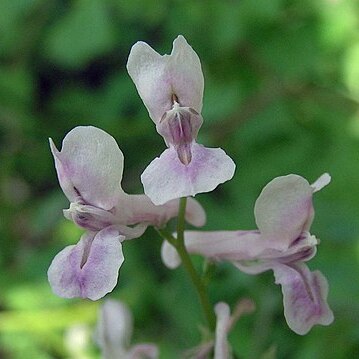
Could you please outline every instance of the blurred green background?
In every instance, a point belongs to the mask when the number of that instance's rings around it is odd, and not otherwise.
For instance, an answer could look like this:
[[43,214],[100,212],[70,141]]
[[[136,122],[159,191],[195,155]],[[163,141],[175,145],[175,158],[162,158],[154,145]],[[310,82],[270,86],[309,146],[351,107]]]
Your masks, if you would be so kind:
[[[54,255],[66,245],[76,243],[82,231],[62,217],[62,211],[69,203],[59,188],[48,144],[48,136],[59,146],[67,131],[78,125],[95,125],[115,136],[125,155],[124,189],[130,193],[140,193],[142,189],[139,177],[146,165],[165,148],[163,140],[157,133],[125,69],[128,54],[135,41],[144,40],[161,53],[170,53],[173,39],[182,33],[201,58],[205,78],[204,121],[198,141],[210,147],[222,147],[238,164],[234,178],[211,193],[196,196],[208,213],[207,229],[254,229],[253,206],[261,188],[275,176],[297,173],[313,181],[324,172],[332,174],[332,184],[315,196],[316,218],[311,232],[321,239],[317,257],[308,264],[312,270],[320,269],[330,282],[329,303],[335,314],[335,322],[329,327],[314,327],[307,336],[301,337],[290,331],[284,320],[280,287],[275,285],[272,272],[256,276],[245,275],[227,264],[218,265],[209,293],[214,304],[223,299],[233,306],[240,297],[252,297],[257,304],[257,312],[241,319],[229,337],[234,349],[239,358],[328,358],[359,358],[359,16],[359,2],[354,0],[230,0],[188,1],[138,0],[0,0],[0,190],[1,201],[0,234],[0,358],[25,359],[71,358],[76,359],[99,358],[99,352],[92,343],[92,333],[99,303],[83,300],[64,300],[53,295],[47,282],[46,271]],[[149,229],[143,238],[125,243],[124,250],[126,260],[121,270],[119,285],[110,297],[124,300],[135,313],[135,331],[133,342],[150,341],[159,343],[163,358],[177,358],[182,350],[195,346],[200,339],[198,324],[202,319],[196,295],[182,270],[169,271],[162,265],[159,254],[161,242],[154,230]],[[201,259],[196,258],[196,264],[201,267]]]

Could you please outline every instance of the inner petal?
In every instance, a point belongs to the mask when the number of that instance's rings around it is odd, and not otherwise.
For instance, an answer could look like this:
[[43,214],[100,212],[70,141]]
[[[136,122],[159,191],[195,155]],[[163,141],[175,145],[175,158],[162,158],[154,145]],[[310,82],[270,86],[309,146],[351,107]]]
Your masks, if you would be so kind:
[[176,150],[178,157],[182,164],[187,165],[192,161],[192,142],[197,138],[198,131],[202,124],[203,120],[201,116],[197,112],[191,108],[181,106],[177,101],[177,96],[173,95],[173,108],[165,113],[157,125],[157,130],[164,138],[168,146],[173,146]]

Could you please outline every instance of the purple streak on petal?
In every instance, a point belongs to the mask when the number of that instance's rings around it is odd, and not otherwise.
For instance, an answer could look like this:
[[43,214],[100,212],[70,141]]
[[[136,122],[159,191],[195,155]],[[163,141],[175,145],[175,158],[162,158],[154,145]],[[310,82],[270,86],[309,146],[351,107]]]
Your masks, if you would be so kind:
[[122,178],[123,164],[123,155],[114,138],[102,130],[91,126],[79,126],[70,131],[64,138],[61,153],[57,149],[50,138],[50,145],[54,158],[60,184],[65,194],[71,202],[80,202],[84,204],[90,204],[103,209],[108,210],[116,205],[122,192],[120,184]]
[[70,202],[81,201],[82,199],[80,194],[78,190],[74,185],[71,179],[71,173],[69,169],[66,165],[66,161],[61,161],[61,154],[56,147],[52,139],[49,137],[49,142],[51,151],[53,155],[58,178],[61,187],[64,193]]
[[124,260],[121,243],[125,238],[118,233],[115,229],[108,227],[97,233],[93,233],[89,232],[84,234],[77,245],[69,246],[56,255],[51,264],[48,271],[48,276],[50,284],[55,294],[66,298],[81,297],[96,300],[111,292],[117,283],[118,271]]
[[172,199],[196,195],[197,193],[208,192],[213,190],[220,184],[232,178],[235,170],[235,165],[231,158],[221,149],[207,148],[194,142],[192,145],[192,160],[186,167],[179,159],[176,150],[172,147],[164,151],[159,158],[154,159],[148,166],[140,177],[144,187],[145,194],[148,195],[154,204],[160,205]]
[[76,202],[70,204],[70,208],[63,211],[65,218],[71,220],[79,226],[88,230],[93,231],[98,231],[116,223],[116,219],[112,212],[99,208],[89,205],[84,205]]
[[328,288],[328,284],[326,279],[319,271],[311,272],[304,263],[298,263],[290,265],[277,265],[273,267],[276,283],[281,285],[283,294],[284,310],[285,317],[289,327],[298,334],[303,335],[309,332],[313,325],[319,324],[323,325],[327,325],[331,324],[334,318],[332,312],[329,307],[327,302]]
[[172,110],[166,112],[159,122],[156,127],[157,131],[164,137],[167,146],[173,145],[177,152],[178,157],[184,165],[188,165],[192,159],[192,153],[191,151],[192,143],[196,138],[199,130],[203,122],[202,116],[192,109],[187,107],[180,107],[178,103],[175,102]]

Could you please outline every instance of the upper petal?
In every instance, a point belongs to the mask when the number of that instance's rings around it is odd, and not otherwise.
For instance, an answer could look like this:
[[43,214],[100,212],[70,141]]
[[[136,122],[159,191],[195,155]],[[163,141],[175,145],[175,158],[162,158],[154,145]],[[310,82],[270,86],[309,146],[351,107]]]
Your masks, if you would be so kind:
[[67,247],[55,256],[48,270],[48,278],[51,286],[56,295],[67,298],[80,297],[96,300],[111,292],[117,283],[118,271],[124,260],[121,243],[125,238],[118,233],[114,228],[108,227],[97,233],[88,232],[83,235],[77,245],[72,245]]
[[64,138],[61,151],[59,152],[50,138],[50,146],[54,159],[60,185],[68,199],[72,202],[81,199],[86,203],[108,210],[117,204],[120,195],[122,190],[120,184],[122,177],[124,160],[123,155],[114,138],[102,130],[91,126],[79,126],[70,131]]
[[303,263],[288,265],[277,265],[273,267],[276,283],[282,286],[284,309],[285,317],[289,327],[298,334],[303,335],[307,333],[315,324],[327,325],[331,324],[334,318],[332,312],[327,303],[328,285],[326,278],[318,271],[310,272],[307,266]]
[[193,108],[199,113],[201,113],[204,82],[200,61],[197,55],[192,48],[187,42],[184,37],[180,35],[174,40],[171,54],[162,56],[152,49],[147,43],[141,42],[137,42],[132,48],[130,52],[127,64],[127,69],[132,79],[135,84],[139,94],[148,110],[151,118],[156,123],[159,121],[164,113],[172,108],[172,94],[176,95],[181,106],[185,106]]
[[232,178],[235,170],[235,165],[232,159],[220,148],[207,148],[194,142],[192,145],[192,160],[188,165],[184,165],[179,159],[176,150],[172,147],[165,150],[161,155],[150,163],[141,175],[141,180],[144,187],[145,194],[157,205],[163,204],[172,199],[196,195],[197,193],[208,192],[213,190],[220,184]]
[[254,211],[257,225],[264,238],[272,243],[273,247],[284,249],[288,247],[306,229],[306,223],[311,220],[313,209],[312,200],[313,189],[304,177],[292,174],[286,176],[278,177],[274,179],[264,187],[256,202]]

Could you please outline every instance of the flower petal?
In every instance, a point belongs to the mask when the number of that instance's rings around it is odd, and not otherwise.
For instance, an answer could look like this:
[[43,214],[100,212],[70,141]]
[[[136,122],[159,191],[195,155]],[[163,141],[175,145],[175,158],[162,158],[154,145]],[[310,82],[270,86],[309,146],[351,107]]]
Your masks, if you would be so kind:
[[[201,255],[209,259],[219,261],[227,260],[235,262],[236,261],[257,259],[266,248],[263,247],[264,241],[261,239],[258,231],[185,231],[185,245],[188,253]],[[162,259],[165,265],[169,268],[174,269],[180,265],[181,261],[175,248],[165,240],[162,245],[161,252]]]
[[265,186],[258,198],[255,205],[255,216],[257,225],[263,237],[272,243],[273,248],[286,249],[293,241],[297,239],[302,232],[307,229],[307,223],[310,222],[313,214],[312,198],[313,190],[307,180],[300,176],[291,174],[287,176],[277,177]]
[[181,263],[181,260],[178,254],[176,249],[169,243],[166,240],[162,242],[161,251],[161,256],[162,260],[166,267],[173,269],[177,268]]
[[230,314],[230,309],[227,303],[221,302],[216,304],[215,309],[215,313],[217,317],[216,329],[215,334],[214,359],[226,359],[230,358],[230,350],[227,337],[228,333],[229,326],[231,321]]
[[179,159],[176,150],[172,147],[165,150],[161,155],[150,163],[141,175],[141,180],[143,184],[145,194],[148,195],[154,204],[160,205],[172,199],[195,195],[199,193],[212,191],[220,184],[232,178],[235,170],[235,165],[231,158],[220,148],[207,148],[194,142],[192,145],[192,160],[188,165],[184,165]]
[[159,354],[159,353],[158,349],[156,345],[147,343],[142,343],[144,344],[138,344],[132,347],[125,358],[126,359],[154,359],[158,358]]
[[328,288],[328,284],[326,279],[319,271],[311,272],[303,262],[291,265],[277,265],[273,267],[276,283],[282,286],[284,309],[284,314],[289,327],[298,334],[303,335],[307,333],[315,324],[327,325],[331,324],[334,318],[332,312],[329,307],[327,302]]
[[96,342],[101,349],[104,357],[107,358],[119,358],[125,356],[128,347],[129,347],[133,329],[133,321],[131,313],[127,307],[122,303],[118,301],[107,299],[101,307],[94,337]]
[[96,300],[111,292],[117,283],[118,271],[124,260],[121,243],[126,237],[120,236],[118,231],[111,227],[108,227],[97,233],[88,232],[83,235],[77,245],[72,245],[67,247],[55,256],[48,270],[48,278],[51,286],[55,294],[66,298],[81,297]]
[[201,113],[204,82],[200,61],[197,55],[192,48],[187,42],[184,37],[180,35],[174,40],[171,54],[162,56],[152,49],[147,43],[141,42],[137,42],[132,48],[130,52],[127,64],[127,69],[129,74],[136,86],[138,92],[148,110],[151,119],[156,123],[160,120],[164,113],[172,108],[173,103],[172,98],[172,94],[176,95],[181,106],[191,107],[199,113]]
[[61,151],[59,152],[50,138],[50,146],[54,159],[60,185],[68,199],[72,202],[79,201],[79,198],[87,204],[91,204],[100,208],[107,210],[111,209],[118,201],[122,191],[120,184],[122,177],[124,160],[123,155],[114,138],[102,130],[91,126],[79,126],[70,131],[64,138]]
[[314,192],[320,191],[323,188],[329,184],[331,180],[331,176],[327,173],[325,173],[319,177],[315,182],[311,184],[311,188],[312,187]]
[[[179,205],[179,201],[178,199],[167,202],[162,205],[154,205],[148,196],[144,195],[127,195],[127,194],[121,198],[121,211],[117,214],[119,217],[121,222],[129,225],[138,223],[145,222],[157,227],[161,227],[171,219],[178,215]],[[198,227],[204,225],[206,220],[206,214],[202,206],[196,200],[189,198],[187,203],[185,217],[188,223]]]

